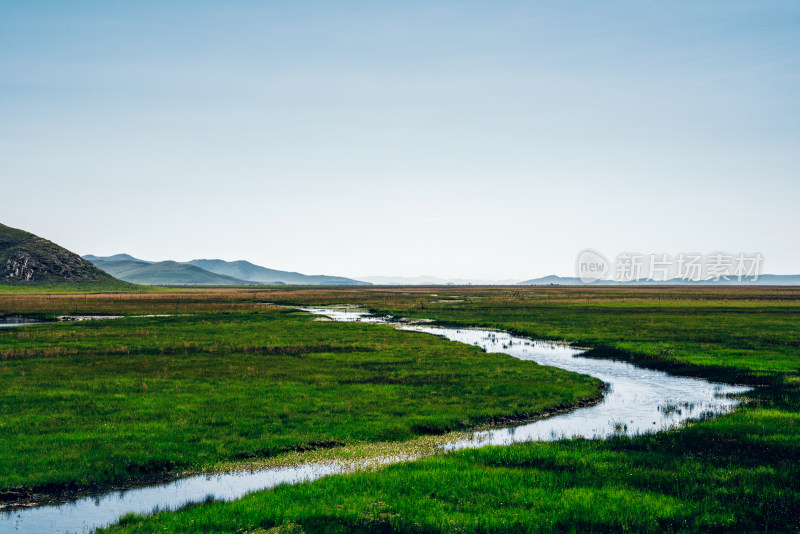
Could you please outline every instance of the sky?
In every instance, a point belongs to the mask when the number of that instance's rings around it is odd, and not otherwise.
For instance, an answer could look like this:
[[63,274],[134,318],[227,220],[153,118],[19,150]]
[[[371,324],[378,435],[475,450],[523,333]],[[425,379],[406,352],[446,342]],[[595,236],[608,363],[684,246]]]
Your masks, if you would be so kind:
[[779,274],[800,273],[800,3],[793,1],[562,2],[466,1],[383,2],[193,1],[153,2],[0,1],[0,223],[28,230],[81,254],[128,253],[148,260],[209,258],[244,259],[276,269],[347,276],[387,275],[511,279],[572,273],[577,252],[591,247],[611,257],[622,251],[665,253],[729,251],[764,254],[764,271]]

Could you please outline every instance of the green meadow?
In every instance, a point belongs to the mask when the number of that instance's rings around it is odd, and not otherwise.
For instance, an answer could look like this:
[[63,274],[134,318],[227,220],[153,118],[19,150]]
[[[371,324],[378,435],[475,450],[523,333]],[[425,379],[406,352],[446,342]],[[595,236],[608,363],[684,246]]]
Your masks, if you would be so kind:
[[598,380],[493,354],[426,335],[398,331],[391,327],[318,321],[309,314],[227,294],[198,299],[192,292],[182,297],[154,296],[125,300],[120,296],[0,300],[7,309],[27,307],[28,315],[110,313],[163,314],[167,316],[52,323],[0,329],[0,493],[7,502],[35,500],[89,490],[171,478],[186,472],[214,469],[223,464],[273,461],[293,452],[379,442],[400,442],[501,421],[530,419],[542,413],[600,397]]
[[357,302],[381,311],[400,315],[435,318],[444,323],[500,327],[541,338],[563,339],[591,347],[596,356],[628,359],[647,366],[734,383],[757,385],[744,406],[718,419],[697,421],[681,429],[639,437],[524,444],[465,451],[394,466],[379,471],[333,476],[314,482],[255,493],[233,503],[207,503],[148,517],[128,516],[109,532],[576,532],[797,532],[800,528],[800,292],[795,289],[758,288],[590,289],[549,288],[505,289],[457,288],[325,292],[289,289],[272,295],[275,301],[315,303]]
[[144,295],[9,295],[0,297],[0,313],[43,316],[67,313],[171,314],[165,317],[29,326],[0,332],[3,378],[2,479],[5,493],[43,492],[172,476],[181,472],[283,457],[303,450],[374,443],[405,443],[417,437],[534,415],[598,395],[595,381],[420,334],[400,332],[384,326],[321,322],[299,312],[263,304],[360,304],[379,313],[434,319],[443,324],[498,327],[540,339],[565,340],[588,348],[597,358],[617,358],[676,373],[756,386],[736,411],[716,419],[695,421],[683,428],[652,435],[480,448],[255,493],[232,503],[207,502],[149,516],[126,516],[109,532],[799,532],[800,523],[800,290],[788,288],[436,288],[287,288],[181,291]]

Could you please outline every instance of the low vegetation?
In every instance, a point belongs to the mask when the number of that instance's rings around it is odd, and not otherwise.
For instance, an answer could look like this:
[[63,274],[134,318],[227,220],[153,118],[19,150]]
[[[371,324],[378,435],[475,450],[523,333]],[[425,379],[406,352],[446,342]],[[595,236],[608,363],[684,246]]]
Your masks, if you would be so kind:
[[599,381],[422,334],[402,332],[386,326],[321,322],[302,312],[263,304],[253,293],[187,291],[173,294],[52,296],[8,295],[0,298],[0,314],[46,317],[65,314],[168,314],[108,320],[44,324],[0,329],[0,493],[7,502],[29,501],[82,490],[168,478],[187,471],[208,470],[223,464],[258,462],[295,451],[371,442],[394,442],[510,419],[523,419],[600,396]]
[[208,503],[147,517],[127,516],[111,532],[374,532],[617,532],[621,531],[796,532],[800,529],[800,399],[800,290],[775,288],[595,288],[529,288],[518,290],[473,288],[377,290],[341,291],[288,290],[270,295],[274,300],[320,304],[351,302],[394,314],[430,317],[449,323],[501,327],[538,337],[565,339],[594,347],[594,355],[629,359],[646,366],[758,386],[738,410],[720,418],[695,422],[682,429],[639,437],[523,444],[466,451],[395,466],[379,471],[329,477],[318,481],[256,493],[233,503]]

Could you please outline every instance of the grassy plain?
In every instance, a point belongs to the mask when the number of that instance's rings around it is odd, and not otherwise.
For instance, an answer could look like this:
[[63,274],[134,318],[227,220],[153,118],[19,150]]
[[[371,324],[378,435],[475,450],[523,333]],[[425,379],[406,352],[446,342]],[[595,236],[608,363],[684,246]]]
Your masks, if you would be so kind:
[[61,315],[135,315],[121,319],[42,324],[0,329],[0,494],[6,502],[24,501],[78,491],[168,478],[184,472],[258,462],[309,449],[378,442],[398,442],[510,419],[524,419],[600,396],[598,381],[426,335],[399,331],[387,326],[321,322],[304,313],[263,303],[270,291],[187,290],[141,294],[30,295],[13,293],[0,296],[0,314],[44,318]]
[[746,405],[719,419],[694,422],[686,428],[653,435],[599,441],[581,440],[482,448],[390,467],[380,471],[330,477],[314,482],[257,493],[235,502],[198,505],[149,517],[128,516],[110,532],[526,532],[800,532],[800,290],[793,288],[691,288],[428,288],[335,290],[287,289],[270,292],[271,301],[313,304],[360,303],[379,311],[405,316],[434,318],[446,323],[498,327],[540,338],[562,339],[593,347],[594,356],[629,359],[641,365],[756,386]]

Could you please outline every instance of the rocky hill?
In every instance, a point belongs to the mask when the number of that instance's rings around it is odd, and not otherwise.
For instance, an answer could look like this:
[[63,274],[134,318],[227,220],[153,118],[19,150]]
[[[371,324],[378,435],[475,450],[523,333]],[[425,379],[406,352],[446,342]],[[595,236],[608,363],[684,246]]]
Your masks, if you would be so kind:
[[62,284],[113,283],[118,281],[78,255],[45,239],[25,231],[13,228],[0,224],[0,284],[28,285],[39,284]]

